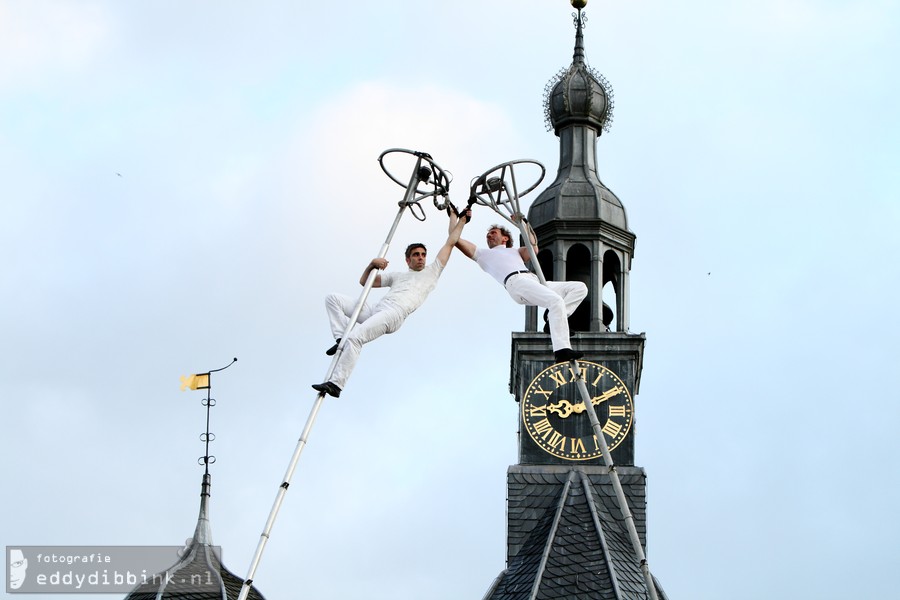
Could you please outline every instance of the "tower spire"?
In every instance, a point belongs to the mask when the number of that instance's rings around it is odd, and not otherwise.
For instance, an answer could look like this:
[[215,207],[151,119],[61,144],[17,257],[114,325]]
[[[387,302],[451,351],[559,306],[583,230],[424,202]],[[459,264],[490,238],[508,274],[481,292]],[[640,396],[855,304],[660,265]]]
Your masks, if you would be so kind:
[[[237,600],[244,582],[221,563],[220,549],[213,546],[210,521],[211,477],[209,466],[215,462],[215,456],[210,454],[210,442],[215,441],[215,435],[210,431],[211,409],[217,402],[211,395],[211,373],[221,371],[236,363],[236,357],[229,364],[221,368],[183,378],[182,389],[206,389],[207,393],[202,405],[206,407],[206,430],[200,437],[204,445],[204,455],[197,460],[204,469],[201,486],[199,514],[192,538],[188,539],[179,554],[180,560],[165,571],[150,577],[127,595],[124,600],[193,600],[199,598],[211,600]],[[253,600],[265,600],[255,587],[251,587],[249,598]]]
[[[573,57],[573,65],[581,66],[585,65],[584,38],[583,31],[586,20],[586,14],[582,12],[582,8],[578,7],[577,13],[573,13],[573,17],[576,28],[576,39]],[[573,6],[577,3],[573,2]]]

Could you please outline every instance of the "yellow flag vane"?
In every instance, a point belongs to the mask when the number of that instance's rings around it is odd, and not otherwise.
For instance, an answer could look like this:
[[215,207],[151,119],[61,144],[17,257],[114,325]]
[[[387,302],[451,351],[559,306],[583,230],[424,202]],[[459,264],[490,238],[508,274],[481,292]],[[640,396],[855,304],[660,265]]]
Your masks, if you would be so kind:
[[181,383],[180,391],[205,389],[210,389],[210,376],[212,372],[217,372],[226,369],[239,359],[235,357],[229,364],[224,367],[203,373],[194,374],[180,377]]
[[209,465],[215,462],[215,457],[209,454],[209,443],[215,439],[215,435],[209,431],[210,419],[210,409],[217,402],[211,396],[211,373],[221,371],[228,368],[236,362],[236,356],[229,364],[224,367],[206,372],[187,376],[181,376],[181,392],[189,389],[194,390],[203,389],[207,390],[207,397],[201,402],[207,409],[206,428],[206,432],[200,436],[205,445],[205,454],[198,459],[198,463],[204,467],[207,475],[209,471]]
[[187,376],[181,376],[181,391],[184,391],[188,389],[194,390],[201,389],[208,389],[209,387],[210,374],[208,373],[194,374]]

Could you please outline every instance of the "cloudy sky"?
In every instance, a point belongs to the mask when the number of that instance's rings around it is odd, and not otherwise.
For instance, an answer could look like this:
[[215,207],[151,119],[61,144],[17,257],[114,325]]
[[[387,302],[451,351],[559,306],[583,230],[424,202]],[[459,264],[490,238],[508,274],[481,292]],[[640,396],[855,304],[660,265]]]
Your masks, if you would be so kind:
[[[468,179],[505,160],[532,157],[556,172],[558,140],[543,127],[544,84],[572,59],[572,8],[564,0],[311,2],[0,0],[0,390],[4,488],[0,545],[178,545],[192,533],[197,513],[205,419],[201,392],[179,392],[179,376],[239,362],[214,378],[212,530],[230,570],[243,577],[315,395],[310,388],[330,365],[323,351],[332,343],[321,298],[330,291],[357,293],[359,273],[384,241],[404,191],[381,173],[376,157],[393,146],[427,151],[455,177],[451,198],[464,203]],[[636,462],[648,471],[649,564],[672,599],[887,598],[900,554],[897,384],[900,193],[899,6],[887,0],[590,1],[585,34],[588,61],[615,89],[614,124],[597,144],[600,177],[624,202],[637,242],[632,274],[631,328],[648,336],[637,418]],[[268,599],[479,599],[504,566],[506,468],[516,462],[516,406],[508,392],[510,333],[524,327],[524,311],[471,262],[455,254],[430,300],[397,333],[368,345],[341,399],[325,401],[255,580]],[[405,218],[387,257],[399,268],[407,241],[441,245],[447,220],[431,207],[424,222]],[[463,235],[479,241],[493,217],[482,209]]]

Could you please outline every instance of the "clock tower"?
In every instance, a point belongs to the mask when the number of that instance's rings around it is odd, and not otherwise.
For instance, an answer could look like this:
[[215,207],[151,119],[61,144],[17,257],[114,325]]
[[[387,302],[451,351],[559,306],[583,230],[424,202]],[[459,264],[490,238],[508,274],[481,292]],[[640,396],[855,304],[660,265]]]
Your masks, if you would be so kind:
[[546,125],[559,137],[559,166],[555,180],[540,194],[529,209],[528,219],[539,240],[538,261],[547,280],[584,282],[590,293],[569,320],[574,348],[585,353],[579,365],[615,466],[612,471],[604,462],[570,363],[555,363],[549,339],[537,308],[526,308],[525,331],[512,333],[510,390],[519,406],[518,463],[508,469],[507,567],[492,584],[484,600],[563,598],[668,599],[654,578],[651,591],[646,560],[646,474],[634,464],[636,417],[645,335],[629,332],[629,274],[636,244],[621,200],[599,179],[595,149],[599,136],[610,128],[613,108],[613,91],[604,77],[587,65],[585,58],[583,0],[574,0],[576,37],[573,61],[547,83],[544,102]]

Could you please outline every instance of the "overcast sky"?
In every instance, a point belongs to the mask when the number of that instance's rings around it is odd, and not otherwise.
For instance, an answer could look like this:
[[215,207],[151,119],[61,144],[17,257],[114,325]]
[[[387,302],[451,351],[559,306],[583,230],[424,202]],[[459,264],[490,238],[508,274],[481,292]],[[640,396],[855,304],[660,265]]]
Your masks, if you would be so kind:
[[[536,158],[555,174],[559,141],[543,127],[542,95],[545,83],[572,60],[572,9],[566,0],[319,2],[0,0],[0,390],[4,484],[0,545],[178,545],[194,532],[202,472],[203,392],[179,392],[179,376],[239,362],[214,378],[212,532],[230,570],[243,578],[284,472],[330,360],[322,352],[332,343],[322,301],[328,291],[357,294],[359,273],[381,247],[404,191],[381,173],[376,157],[392,146],[426,151],[455,176],[450,198],[463,204],[470,178],[507,159]],[[888,0],[590,1],[585,39],[587,59],[615,88],[614,123],[597,144],[600,177],[623,201],[637,242],[631,282],[631,329],[648,335],[637,408],[636,463],[648,471],[649,564],[672,600],[882,598],[892,596],[900,549],[897,382],[900,192],[899,5]],[[506,468],[516,462],[516,405],[508,392],[510,333],[524,328],[524,310],[474,264],[455,253],[434,293],[397,333],[368,345],[341,399],[325,401],[255,579],[268,599],[480,599],[505,565]],[[424,223],[405,218],[387,257],[399,269],[405,244],[422,239],[436,250],[446,235],[446,218],[430,206]],[[478,242],[495,218],[482,208],[463,235]]]

